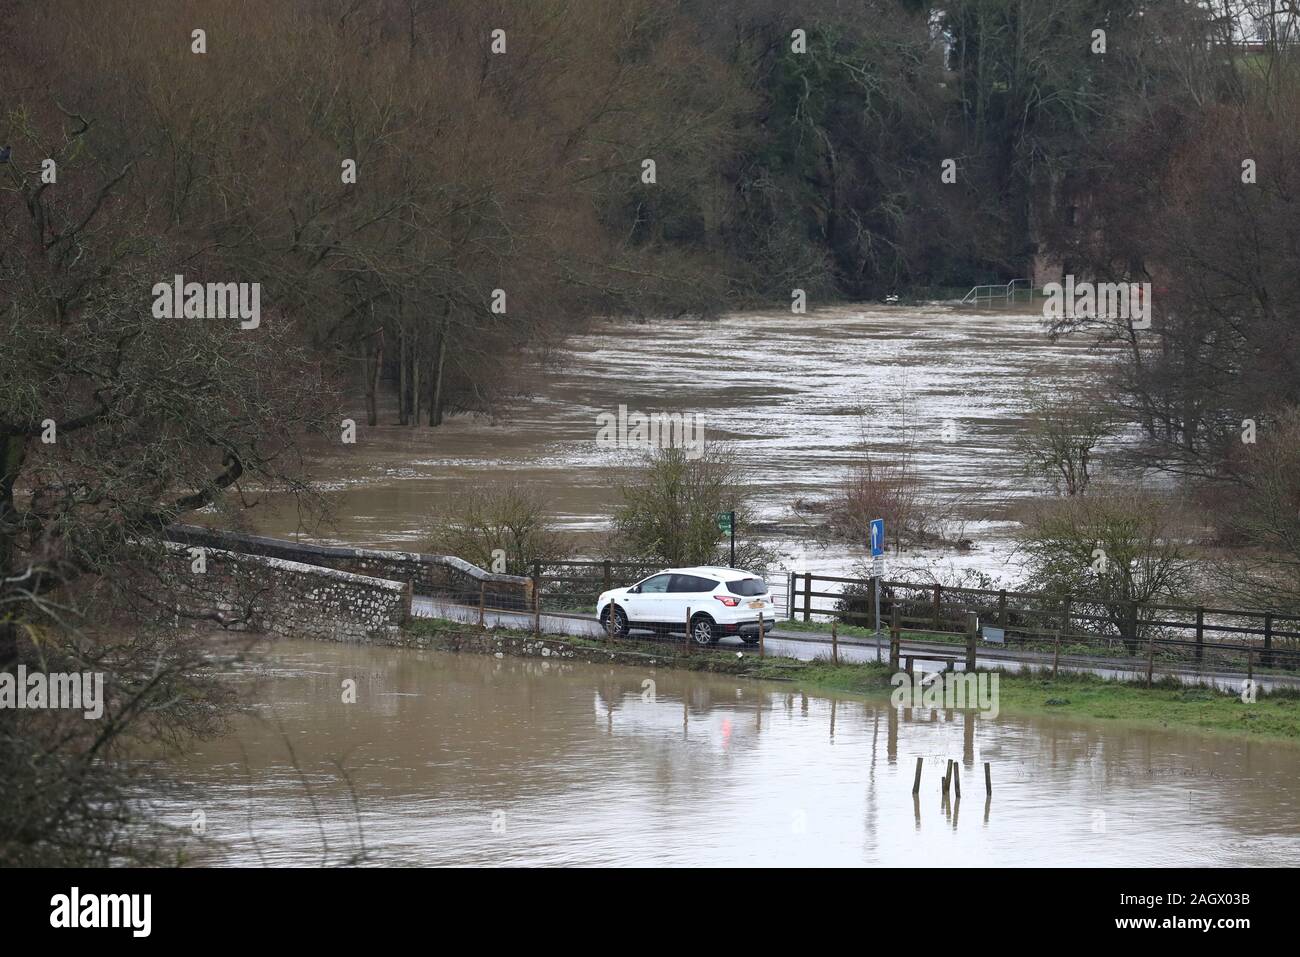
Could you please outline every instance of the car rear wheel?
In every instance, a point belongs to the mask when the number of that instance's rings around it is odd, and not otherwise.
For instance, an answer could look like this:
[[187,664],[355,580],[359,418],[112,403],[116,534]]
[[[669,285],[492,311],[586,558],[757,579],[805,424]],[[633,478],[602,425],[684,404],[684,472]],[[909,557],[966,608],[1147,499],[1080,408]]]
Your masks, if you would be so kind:
[[716,643],[719,639],[716,623],[707,615],[699,615],[692,619],[691,628],[691,637],[697,644],[708,645]]
[[629,623],[625,612],[616,605],[612,605],[603,610],[600,621],[607,634],[610,630],[609,619],[611,607],[613,611],[613,633],[615,638],[626,638],[629,631]]

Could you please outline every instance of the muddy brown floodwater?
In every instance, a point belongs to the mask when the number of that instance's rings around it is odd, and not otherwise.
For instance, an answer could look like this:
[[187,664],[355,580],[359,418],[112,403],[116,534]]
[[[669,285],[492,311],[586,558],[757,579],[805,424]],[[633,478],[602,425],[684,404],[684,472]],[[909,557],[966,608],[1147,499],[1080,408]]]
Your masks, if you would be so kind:
[[[186,831],[202,809],[209,841],[200,858],[209,863],[309,864],[342,861],[363,848],[375,864],[863,865],[1285,865],[1300,857],[1300,782],[1295,773],[1298,747],[1125,725],[1002,714],[992,720],[967,712],[899,711],[880,701],[794,694],[785,685],[690,673],[283,640],[266,646],[261,675],[232,676],[239,682],[258,680],[256,714],[240,720],[230,735],[199,745],[174,773],[192,785],[192,796],[159,803],[161,819]],[[965,798],[945,805],[939,789],[940,770],[949,757],[960,762]],[[916,757],[926,760],[920,798],[910,795]],[[994,794],[984,797],[982,766],[991,761]],[[357,702],[343,704],[341,685],[355,679]]]
[[940,305],[906,306],[838,306],[799,316],[783,312],[735,313],[718,319],[657,324],[611,323],[574,340],[547,361],[547,375],[530,374],[514,385],[532,396],[509,407],[495,424],[484,417],[456,416],[438,428],[360,427],[356,445],[318,451],[315,476],[334,492],[335,528],[300,529],[293,509],[257,510],[254,520],[263,532],[374,547],[419,548],[430,508],[461,488],[512,481],[537,489],[562,527],[580,533],[604,528],[614,502],[607,481],[621,454],[597,447],[597,415],[619,411],[701,413],[707,437],[732,442],[746,468],[766,537],[793,565],[803,560],[811,570],[835,574],[863,555],[863,548],[820,549],[800,531],[792,502],[824,498],[866,441],[875,453],[888,458],[907,447],[928,492],[954,503],[977,550],[964,555],[915,552],[903,560],[972,566],[999,577],[1009,559],[1009,523],[997,506],[1029,491],[1011,447],[1029,395],[1095,377],[1103,360],[1081,340],[1049,341],[1039,311],[998,312]]

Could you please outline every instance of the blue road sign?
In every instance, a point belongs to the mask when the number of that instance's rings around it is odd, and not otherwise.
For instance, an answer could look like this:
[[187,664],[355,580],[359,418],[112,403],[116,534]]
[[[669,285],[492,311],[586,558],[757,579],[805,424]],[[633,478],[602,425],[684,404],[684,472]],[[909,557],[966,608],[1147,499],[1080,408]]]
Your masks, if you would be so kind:
[[884,519],[876,519],[871,521],[870,526],[870,544],[872,557],[878,557],[884,555],[885,543]]

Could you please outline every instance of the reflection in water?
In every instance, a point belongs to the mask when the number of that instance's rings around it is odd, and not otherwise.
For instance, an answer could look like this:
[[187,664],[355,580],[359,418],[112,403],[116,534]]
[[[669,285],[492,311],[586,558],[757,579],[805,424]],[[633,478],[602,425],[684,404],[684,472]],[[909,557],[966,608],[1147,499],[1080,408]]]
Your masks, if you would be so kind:
[[[1056,718],[1001,715],[992,722],[971,712],[904,710],[876,702],[793,693],[785,686],[703,674],[302,642],[268,645],[269,678],[253,694],[262,704],[227,737],[200,745],[178,771],[196,790],[191,801],[161,807],[165,820],[185,827],[195,806],[203,808],[217,861],[308,864],[345,857],[363,840],[370,859],[378,863],[772,865],[1185,864],[1239,865],[1292,862],[1300,851],[1296,747]],[[959,761],[968,807],[941,792],[940,778],[948,759]],[[340,687],[348,677],[357,681],[357,704],[343,704]],[[920,794],[911,795],[916,757],[925,759]],[[982,795],[984,761],[992,762],[993,795]]]

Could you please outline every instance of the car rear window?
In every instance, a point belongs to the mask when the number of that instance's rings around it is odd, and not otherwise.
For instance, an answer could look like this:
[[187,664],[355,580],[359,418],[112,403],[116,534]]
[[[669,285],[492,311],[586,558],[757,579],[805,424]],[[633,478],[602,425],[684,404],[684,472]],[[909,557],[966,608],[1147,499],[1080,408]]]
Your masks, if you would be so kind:
[[756,578],[751,578],[727,582],[727,589],[734,594],[747,597],[766,594],[768,590],[765,580]]

